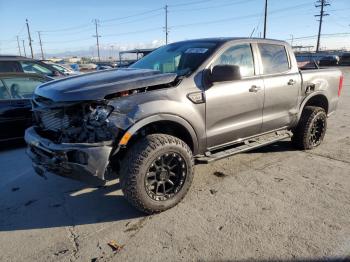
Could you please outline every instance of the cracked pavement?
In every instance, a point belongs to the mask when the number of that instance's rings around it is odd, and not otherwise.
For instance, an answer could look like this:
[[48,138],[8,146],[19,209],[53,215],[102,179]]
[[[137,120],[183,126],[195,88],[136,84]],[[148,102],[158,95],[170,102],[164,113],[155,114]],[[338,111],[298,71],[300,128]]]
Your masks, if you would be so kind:
[[[331,259],[350,258],[350,68],[343,68],[346,79],[337,113],[329,119],[327,135],[323,144],[315,150],[304,152],[294,150],[286,140],[273,145],[206,165],[197,166],[192,187],[187,197],[175,208],[155,216],[145,216],[131,207],[124,199],[117,180],[99,189],[90,187],[78,182],[50,175],[46,180],[34,174],[29,160],[25,154],[23,144],[2,146],[0,153],[0,261],[162,261],[166,258],[171,261],[214,260],[248,261],[252,260]],[[113,239],[123,248],[116,253],[107,243]]]

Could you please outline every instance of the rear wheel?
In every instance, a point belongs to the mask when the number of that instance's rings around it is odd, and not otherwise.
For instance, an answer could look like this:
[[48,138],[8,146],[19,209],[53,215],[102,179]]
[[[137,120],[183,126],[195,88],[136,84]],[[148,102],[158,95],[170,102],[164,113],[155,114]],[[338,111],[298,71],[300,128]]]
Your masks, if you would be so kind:
[[161,134],[151,134],[141,139],[132,146],[125,156],[120,179],[123,192],[127,200],[135,207],[143,212],[150,214],[160,212],[170,208],[174,206],[181,201],[189,189],[193,178],[193,170],[194,164],[191,150],[183,141],[173,136]]
[[293,132],[292,143],[299,149],[306,150],[314,148],[320,145],[324,138],[326,132],[327,126],[327,116],[325,111],[323,108],[311,106],[308,106],[303,109],[302,115],[297,126]]

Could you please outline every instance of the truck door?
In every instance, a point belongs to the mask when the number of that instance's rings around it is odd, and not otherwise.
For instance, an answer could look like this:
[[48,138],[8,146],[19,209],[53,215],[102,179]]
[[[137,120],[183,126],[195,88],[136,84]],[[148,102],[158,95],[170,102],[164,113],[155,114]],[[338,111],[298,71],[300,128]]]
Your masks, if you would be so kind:
[[297,103],[301,85],[301,78],[298,69],[292,67],[291,59],[288,55],[285,45],[265,43],[257,43],[261,59],[262,73],[265,89],[265,99],[263,113],[263,119],[262,132],[266,132],[272,130],[284,127],[290,125],[297,116],[298,110]]
[[262,114],[264,95],[264,88],[263,81],[257,75],[256,68],[254,64],[254,56],[251,44],[247,43],[237,43],[223,51],[211,66],[220,65],[236,65],[240,67],[242,79],[240,80],[214,83],[211,87],[207,89],[205,93],[206,101],[206,120],[207,142],[207,147],[210,148],[232,142],[238,139],[247,137],[260,133],[262,122]]

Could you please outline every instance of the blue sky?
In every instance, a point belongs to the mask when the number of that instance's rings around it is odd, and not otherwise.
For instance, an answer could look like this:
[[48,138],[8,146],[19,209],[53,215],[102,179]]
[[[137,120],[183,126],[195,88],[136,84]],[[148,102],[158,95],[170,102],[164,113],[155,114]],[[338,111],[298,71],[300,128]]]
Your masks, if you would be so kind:
[[[45,53],[51,54],[79,50],[90,50],[93,55],[95,51],[94,25],[92,19],[99,19],[99,32],[102,49],[110,49],[112,44],[114,49],[124,49],[138,47],[158,46],[164,42],[164,5],[169,5],[168,23],[170,28],[169,37],[170,42],[186,39],[219,36],[249,36],[255,27],[254,36],[258,36],[263,28],[263,16],[264,0],[162,0],[147,1],[135,0],[124,1],[110,0],[67,0],[53,1],[33,0],[29,1],[19,0],[8,1],[0,0],[0,53],[18,53],[15,35],[19,35],[20,39],[25,39],[27,46],[27,34],[25,26],[25,18],[29,19],[33,42],[34,52],[39,53],[39,44],[37,31],[42,31],[42,39]],[[292,1],[270,0],[267,37],[286,40],[295,37],[294,44],[315,45],[316,38],[302,39],[296,38],[317,35],[318,23],[314,15],[319,11],[314,7],[315,0],[296,0]],[[330,16],[326,17],[323,29],[323,34],[348,33],[349,35],[325,36],[321,43],[321,47],[336,48],[345,47],[350,49],[350,0],[329,0],[331,4],[327,9]]]

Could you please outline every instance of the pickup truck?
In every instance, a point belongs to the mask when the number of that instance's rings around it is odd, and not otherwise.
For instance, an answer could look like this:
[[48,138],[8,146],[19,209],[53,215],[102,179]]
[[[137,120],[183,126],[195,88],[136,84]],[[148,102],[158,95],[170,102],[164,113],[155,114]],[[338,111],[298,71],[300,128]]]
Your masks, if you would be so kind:
[[335,112],[342,88],[343,76],[338,69],[323,69],[300,71],[291,47],[285,42],[274,40],[246,38],[211,38],[172,43],[157,49],[128,68],[91,73],[53,81],[37,87],[32,101],[35,125],[26,130],[25,139],[28,145],[27,153],[32,160],[35,171],[42,176],[51,173],[100,185],[119,176],[121,187],[126,199],[139,210],[149,214],[164,211],[180,202],[189,190],[193,177],[195,164],[207,163],[289,138],[296,147],[302,150],[313,149],[321,144],[327,128],[327,117]]

